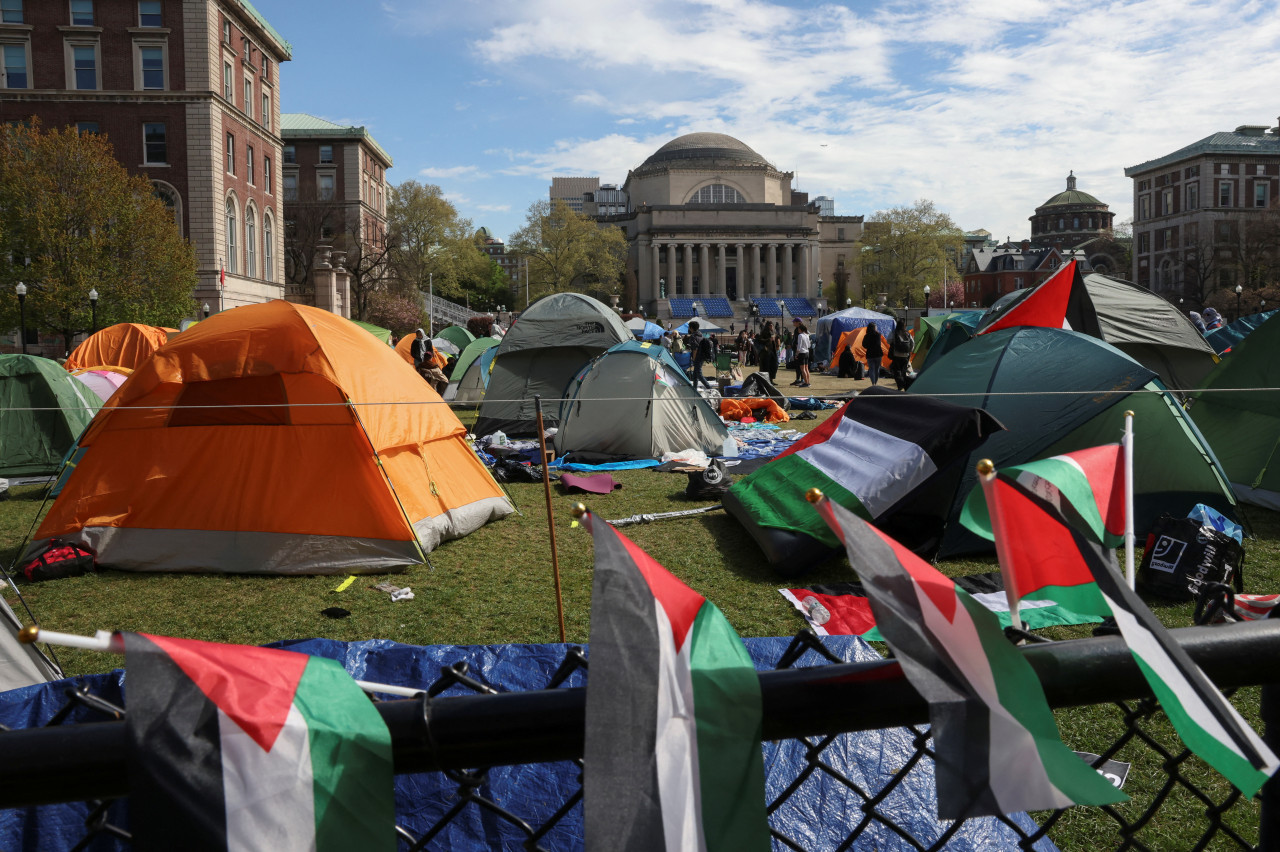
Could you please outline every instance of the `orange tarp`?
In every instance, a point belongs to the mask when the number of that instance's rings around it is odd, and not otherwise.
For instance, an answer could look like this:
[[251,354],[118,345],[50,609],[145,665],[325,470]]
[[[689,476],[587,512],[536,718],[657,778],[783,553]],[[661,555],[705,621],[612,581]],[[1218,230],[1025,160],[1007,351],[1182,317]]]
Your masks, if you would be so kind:
[[761,398],[722,397],[720,404],[720,416],[726,420],[740,421],[745,417],[749,416],[764,422],[772,423],[789,421],[790,417],[780,406],[771,399]]
[[[866,331],[866,326],[850,331],[843,332],[831,360],[832,366],[838,366],[840,357],[845,349],[851,346],[854,358],[866,365],[867,361],[866,349],[862,344]],[[889,348],[890,338],[883,338],[882,346],[884,354],[881,360],[882,366],[887,370],[890,366]]]
[[64,365],[67,370],[83,369],[109,366],[135,369],[149,358],[157,349],[166,344],[170,336],[179,333],[174,329],[131,323],[122,323],[105,328],[88,337],[70,355]]
[[[100,564],[143,570],[276,571],[297,573],[390,570],[419,562],[414,534],[427,550],[510,511],[510,503],[467,443],[461,422],[412,368],[368,332],[331,313],[279,300],[221,313],[189,329],[135,371],[80,440],[85,453],[37,533],[37,539],[57,537],[83,541],[98,553]],[[190,552],[172,553],[175,565],[149,564],[137,552],[152,553],[158,546],[136,543],[145,534],[165,534],[175,549],[191,534],[190,550],[205,549],[204,562]],[[266,568],[218,535],[202,537],[198,531],[247,535],[244,547],[263,542],[279,551]],[[127,555],[113,561],[113,543],[130,539]],[[221,563],[223,546],[240,564]]]

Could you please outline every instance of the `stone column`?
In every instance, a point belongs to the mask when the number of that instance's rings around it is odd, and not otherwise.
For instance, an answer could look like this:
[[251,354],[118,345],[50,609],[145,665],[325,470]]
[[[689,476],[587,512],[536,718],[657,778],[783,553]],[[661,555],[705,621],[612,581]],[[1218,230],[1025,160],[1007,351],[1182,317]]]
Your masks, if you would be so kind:
[[797,295],[810,299],[812,287],[812,266],[810,245],[807,241],[800,245],[800,263]]
[[777,298],[777,243],[769,243],[767,246],[767,269],[765,289],[765,295],[772,300]]
[[683,290],[680,296],[687,297],[692,297],[693,263],[693,243],[685,243],[683,246],[684,261],[683,266]]
[[759,243],[753,243],[751,247],[750,280],[750,288],[749,292],[754,296],[760,297],[761,293],[761,260],[760,249],[761,247]]
[[746,273],[744,243],[735,243],[736,257],[737,297],[739,301],[746,300],[749,291],[747,289],[749,283],[749,279]]
[[666,243],[667,257],[666,291],[668,300],[674,294],[678,275],[678,245],[672,242]]
[[727,297],[726,245],[723,243],[717,243],[717,257],[716,286],[715,295],[720,296]]
[[641,297],[642,302],[659,298],[660,293],[659,288],[659,279],[661,276],[660,253],[660,245],[655,241],[651,241],[650,247],[651,265],[649,280],[649,292],[646,294],[642,292]]
[[699,281],[700,289],[699,296],[704,296],[713,295],[713,279],[711,274],[710,253],[710,248],[708,243],[701,243],[699,246]]
[[793,259],[794,244],[787,243],[782,245],[783,251],[783,296],[794,296],[796,291],[793,281],[794,270]]

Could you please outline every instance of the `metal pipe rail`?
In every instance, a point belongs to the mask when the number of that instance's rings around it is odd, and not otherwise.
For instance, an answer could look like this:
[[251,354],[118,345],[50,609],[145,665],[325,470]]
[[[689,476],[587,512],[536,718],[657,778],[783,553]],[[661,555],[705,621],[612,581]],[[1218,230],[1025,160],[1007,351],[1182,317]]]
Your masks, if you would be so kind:
[[[533,691],[393,700],[377,704],[391,732],[396,773],[409,773],[577,759],[582,756],[585,704],[583,687]],[[887,660],[760,672],[763,707],[763,737],[769,740],[877,729],[927,722],[927,704],[905,679],[897,661]],[[6,771],[0,777],[0,808],[119,797],[129,794],[125,721],[107,721],[0,732],[0,751]],[[1060,708],[1143,698],[1152,695],[1122,637],[1110,636],[1025,646],[1024,652],[1043,684],[1050,706]],[[1224,626],[1182,628],[1170,632],[1220,688],[1280,683],[1280,619]],[[1280,728],[1268,718],[1272,735]]]

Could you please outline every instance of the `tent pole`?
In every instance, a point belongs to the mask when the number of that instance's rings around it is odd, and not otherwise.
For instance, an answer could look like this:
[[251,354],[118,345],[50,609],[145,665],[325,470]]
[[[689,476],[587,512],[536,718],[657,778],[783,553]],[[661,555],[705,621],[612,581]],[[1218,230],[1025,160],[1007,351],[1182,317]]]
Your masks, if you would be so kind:
[[550,485],[546,442],[544,430],[541,395],[534,395],[538,436],[549,531],[558,617],[559,621],[559,632],[561,644],[566,642],[566,637],[561,587]]
[[1126,563],[1126,580],[1131,589],[1135,588],[1135,541],[1134,518],[1133,473],[1133,428],[1134,412],[1127,409],[1124,413],[1125,419],[1123,438],[1125,520],[1124,533],[1124,543]]

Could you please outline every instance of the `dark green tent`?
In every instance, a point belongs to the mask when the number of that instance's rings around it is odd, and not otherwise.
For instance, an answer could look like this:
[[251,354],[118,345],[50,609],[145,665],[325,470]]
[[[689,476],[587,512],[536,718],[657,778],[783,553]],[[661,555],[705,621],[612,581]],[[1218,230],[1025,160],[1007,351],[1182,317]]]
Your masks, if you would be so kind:
[[57,363],[46,358],[17,354],[0,355],[0,476],[11,477],[51,475],[57,472],[66,453],[90,422],[102,403],[98,397]]
[[978,454],[971,457],[959,489],[951,496],[939,557],[990,550],[990,544],[969,533],[956,522],[963,501],[977,481],[973,469],[979,457],[989,458],[1000,467],[1121,440],[1124,410],[1135,410],[1135,529],[1140,537],[1164,511],[1180,517],[1200,501],[1230,516],[1236,502],[1225,475],[1204,438],[1154,373],[1111,345],[1090,336],[1061,329],[1018,327],[978,336],[937,361],[910,386],[909,393],[937,396],[960,405],[983,408],[999,420],[1008,430],[991,436]]
[[1240,500],[1280,511],[1280,392],[1274,391],[1280,371],[1275,367],[1280,358],[1280,317],[1272,316],[1233,348],[1232,352],[1224,358],[1192,397],[1191,412],[1222,464]]

